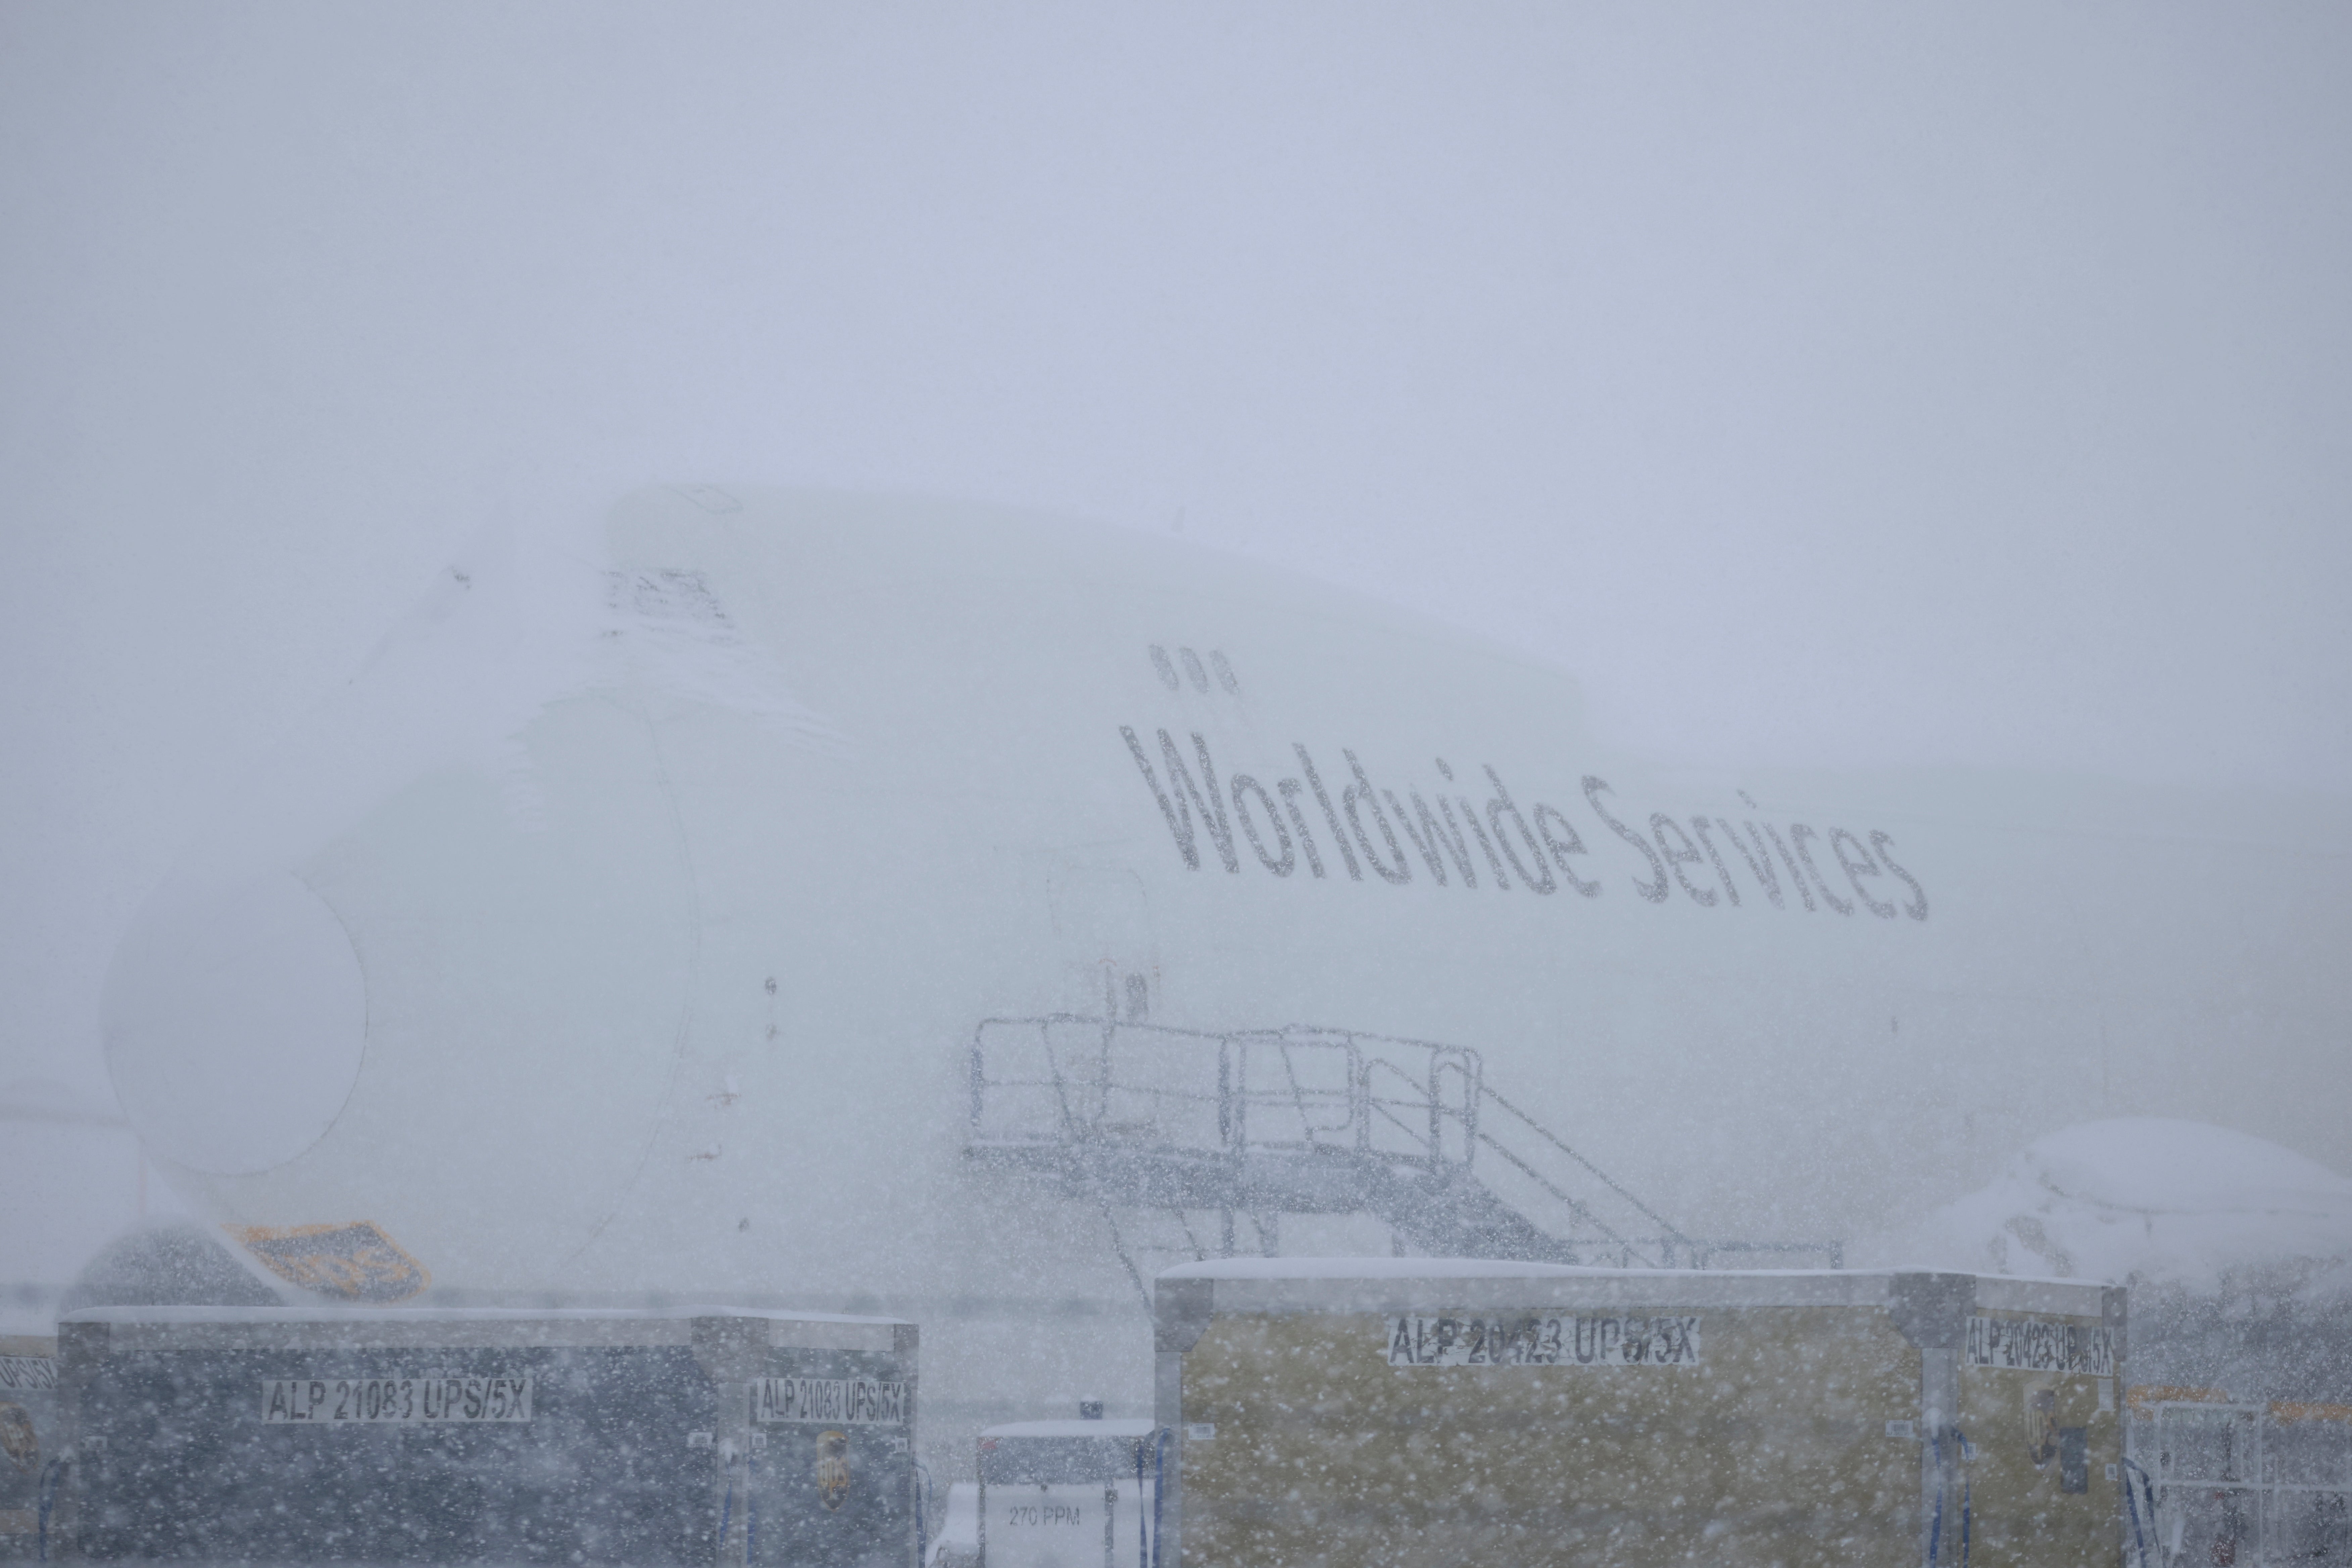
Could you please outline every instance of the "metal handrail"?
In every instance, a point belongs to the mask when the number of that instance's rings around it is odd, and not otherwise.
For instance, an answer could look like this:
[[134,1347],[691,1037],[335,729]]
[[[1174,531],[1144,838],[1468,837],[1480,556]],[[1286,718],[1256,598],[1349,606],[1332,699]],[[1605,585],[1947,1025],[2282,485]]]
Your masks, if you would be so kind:
[[[1050,1089],[1063,1138],[1081,1141],[1093,1135],[1117,1084],[1114,1052],[1120,1030],[1218,1044],[1218,1133],[1225,1152],[1238,1158],[1249,1148],[1314,1148],[1325,1146],[1326,1133],[1369,1154],[1378,1119],[1407,1138],[1416,1161],[1436,1174],[1451,1163],[1472,1168],[1479,1142],[1496,1143],[1479,1125],[1478,1101],[1494,1091],[1484,1084],[1482,1058],[1475,1049],[1408,1038],[1291,1029],[1212,1034],[1074,1014],[1055,1014],[1037,1017],[986,1019],[975,1030],[970,1049],[971,1121],[975,1136],[983,1136],[989,1089]],[[1013,1025],[1034,1029],[1048,1076],[991,1079],[986,1069],[990,1030]],[[1102,1100],[1091,1115],[1073,1101],[1073,1080],[1053,1039],[1055,1026],[1078,1026],[1098,1033],[1100,1057],[1092,1081]],[[1311,1047],[1340,1051],[1346,1070],[1339,1090],[1310,1088],[1300,1077],[1295,1051]],[[1252,1137],[1249,1110],[1259,1103],[1286,1102],[1299,1129],[1297,1140]],[[1282,1065],[1279,1086],[1267,1091],[1251,1089],[1248,1061],[1252,1046],[1275,1049]],[[1426,1072],[1421,1075],[1360,1047],[1360,1040],[1425,1054]],[[1130,1086],[1128,1090],[1154,1100],[1204,1103],[1213,1097],[1165,1087]],[[1495,1100],[1586,1167],[1594,1169],[1499,1095]],[[1382,1095],[1374,1085],[1377,1072],[1387,1072],[1411,1087],[1405,1095]],[[1462,1128],[1462,1156],[1457,1162],[1446,1156],[1447,1122]],[[1448,1104],[1444,1083],[1449,1073],[1460,1076],[1462,1104]],[[1317,1110],[1339,1099],[1341,1121],[1328,1126]],[[1418,1112],[1427,1120],[1425,1133],[1395,1113],[1399,1109]],[[1547,1181],[1545,1187],[1588,1215]],[[1654,1220],[1658,1216],[1624,1194]]]
[[1467,1169],[1473,1163],[1478,1140],[1477,1103],[1483,1086],[1483,1061],[1465,1053],[1450,1052],[1444,1055],[1433,1054],[1430,1073],[1431,1136],[1433,1157],[1442,1157],[1443,1077],[1449,1071],[1460,1074],[1463,1080],[1463,1104],[1459,1115],[1464,1130],[1463,1166]]
[[[1468,1169],[1474,1161],[1476,1135],[1475,1110],[1477,1063],[1475,1058],[1448,1060],[1448,1056],[1468,1056],[1434,1047],[1426,1080],[1418,1080],[1406,1068],[1379,1057],[1363,1057],[1357,1079],[1361,1112],[1358,1123],[1358,1150],[1371,1153],[1371,1115],[1375,1110],[1419,1148],[1419,1161],[1436,1175],[1450,1163]],[[1448,1117],[1462,1121],[1464,1131],[1464,1157],[1452,1163],[1445,1154],[1444,1129]],[[1411,1097],[1385,1098],[1374,1090],[1374,1074],[1383,1070],[1414,1088]],[[1457,1110],[1445,1104],[1442,1086],[1444,1073],[1459,1072],[1465,1082],[1464,1108]],[[1393,1106],[1425,1111],[1427,1121],[1425,1135],[1390,1110]]]
[[[986,1137],[988,1090],[1019,1089],[1048,1089],[1063,1138],[1084,1139],[1093,1134],[1116,1090],[1164,1101],[1218,1105],[1218,1142],[1232,1154],[1251,1148],[1317,1148],[1335,1142],[1368,1151],[1375,1115],[1405,1132],[1419,1150],[1417,1158],[1434,1168],[1448,1163],[1469,1163],[1474,1150],[1481,1064],[1475,1050],[1417,1041],[1381,1041],[1429,1053],[1425,1079],[1385,1058],[1367,1055],[1353,1034],[1293,1031],[1193,1032],[1160,1026],[1123,1025],[1079,1015],[1054,1015],[1025,1019],[991,1018],[977,1027],[969,1048],[970,1121],[975,1136]],[[1116,1064],[1118,1035],[1126,1031],[1218,1045],[1218,1081],[1214,1095],[1176,1088],[1119,1083]],[[989,1077],[989,1035],[992,1030],[1015,1025],[1033,1030],[1045,1059],[1045,1076]],[[1052,1037],[1055,1026],[1081,1026],[1101,1030],[1100,1058],[1091,1075],[1070,1072]],[[1318,1088],[1302,1076],[1298,1051],[1323,1048],[1339,1053],[1342,1070],[1337,1087]],[[1279,1104],[1296,1120],[1297,1139],[1253,1136],[1249,1108]],[[1249,1059],[1253,1047],[1273,1051],[1280,1065],[1275,1088],[1253,1088]],[[1413,1087],[1410,1095],[1382,1096],[1373,1089],[1373,1070],[1386,1069]],[[1464,1158],[1449,1163],[1444,1149],[1448,1121],[1463,1126]],[[1416,1132],[1391,1111],[1390,1107],[1406,1107],[1427,1117],[1429,1133]],[[1447,1074],[1458,1074],[1464,1086],[1461,1107],[1448,1104],[1444,1086]],[[1103,1102],[1091,1108],[1076,1102],[1080,1085],[1095,1089]]]
[[1669,1238],[1687,1244],[1689,1240],[1674,1226],[1520,1109],[1482,1082],[1481,1087],[1485,1095],[1570,1159],[1661,1227]]
[[1418,1097],[1409,1099],[1382,1097],[1373,1089],[1372,1081],[1374,1071],[1383,1069],[1412,1080],[1393,1064],[1376,1058],[1366,1060],[1358,1079],[1359,1100],[1363,1112],[1358,1122],[1358,1147],[1360,1152],[1371,1153],[1372,1115],[1375,1111],[1418,1146],[1423,1137],[1416,1128],[1394,1113],[1391,1107],[1419,1108],[1422,1102]]
[[[1320,1146],[1316,1134],[1321,1131],[1346,1132],[1353,1124],[1359,1110],[1351,1089],[1360,1070],[1360,1055],[1350,1040],[1295,1040],[1288,1031],[1246,1033],[1234,1037],[1245,1048],[1252,1044],[1270,1047],[1278,1054],[1306,1146]],[[1339,1092],[1345,1096],[1346,1120],[1337,1128],[1319,1128],[1307,1108],[1307,1099],[1328,1100],[1334,1091],[1307,1089],[1299,1080],[1297,1064],[1292,1054],[1294,1048],[1322,1048],[1341,1050],[1345,1065],[1344,1082],[1350,1087]]]
[[[1652,1266],[1705,1265],[1718,1253],[1822,1251],[1839,1266],[1838,1244],[1720,1242],[1692,1238],[1485,1080],[1482,1055],[1472,1047],[1333,1029],[1192,1030],[1084,1014],[983,1019],[970,1044],[971,1129],[974,1148],[1100,1145],[1228,1160],[1238,1169],[1254,1152],[1343,1154],[1419,1168],[1439,1182],[1473,1175],[1482,1143],[1539,1192],[1564,1207],[1572,1237],[1541,1226],[1563,1249],[1600,1247]],[[1608,1221],[1595,1208],[1600,1194],[1574,1194],[1588,1178],[1654,1228]],[[1015,1065],[1019,1076],[992,1079],[988,1067],[1007,1049],[1038,1052]],[[1307,1068],[1313,1051],[1336,1053],[1337,1081]],[[1212,1043],[1215,1048],[1214,1089],[1202,1081]],[[1510,1119],[1509,1129],[1484,1113],[1488,1100]],[[1213,1139],[1201,1113],[1214,1106]],[[1559,1155],[1573,1163],[1575,1177],[1553,1163]],[[992,1100],[992,1091],[1019,1091],[1018,1096]],[[1255,1070],[1253,1053],[1272,1053]]]
[[[1586,1205],[1563,1191],[1541,1174],[1529,1163],[1489,1135],[1481,1133],[1481,1137],[1504,1158],[1555,1197],[1566,1205],[1580,1218],[1603,1232],[1610,1240],[1631,1250],[1634,1244],[1599,1218]],[[1658,1266],[1654,1259],[1644,1259],[1653,1267]]]

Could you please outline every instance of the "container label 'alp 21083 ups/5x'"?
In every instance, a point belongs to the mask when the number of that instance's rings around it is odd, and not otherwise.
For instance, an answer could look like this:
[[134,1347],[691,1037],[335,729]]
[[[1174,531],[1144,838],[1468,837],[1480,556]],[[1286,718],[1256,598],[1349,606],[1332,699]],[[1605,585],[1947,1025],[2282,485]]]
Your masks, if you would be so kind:
[[337,1424],[525,1422],[532,1420],[531,1379],[528,1376],[430,1374],[348,1378],[268,1378],[261,1380],[261,1420],[266,1424],[296,1423]]

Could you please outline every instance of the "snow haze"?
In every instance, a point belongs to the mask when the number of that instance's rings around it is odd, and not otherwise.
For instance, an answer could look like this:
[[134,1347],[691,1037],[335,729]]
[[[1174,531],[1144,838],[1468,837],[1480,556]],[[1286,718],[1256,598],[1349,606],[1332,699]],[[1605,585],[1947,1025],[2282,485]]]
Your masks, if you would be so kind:
[[2352,444],[2351,13],[2324,7],[1400,6],[13,5],[0,18],[0,501],[11,565],[0,588],[0,1083],[112,1103],[97,1047],[100,977],[132,913],[264,748],[346,681],[454,559],[515,547],[551,556],[625,489],[650,481],[766,481],[975,498],[1172,533],[1316,574],[1499,637],[1575,671],[1607,741],[1672,763],[1837,768],[1960,767],[2341,796],[2352,788]]

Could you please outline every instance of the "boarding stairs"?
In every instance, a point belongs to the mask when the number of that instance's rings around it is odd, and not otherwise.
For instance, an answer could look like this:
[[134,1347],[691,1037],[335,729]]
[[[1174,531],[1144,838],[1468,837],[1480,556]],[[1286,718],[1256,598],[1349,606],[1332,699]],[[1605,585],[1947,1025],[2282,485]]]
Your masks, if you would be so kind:
[[1137,1283],[1165,1263],[1250,1251],[1278,1254],[1282,1215],[1368,1214],[1387,1224],[1397,1251],[1623,1267],[1841,1266],[1837,1243],[1697,1239],[1684,1232],[1488,1083],[1479,1052],[1468,1047],[1318,1026],[1210,1033],[1105,1016],[1055,1015],[982,1021],[970,1044],[968,1155],[977,1163],[1044,1175],[1102,1212],[1121,1260]]

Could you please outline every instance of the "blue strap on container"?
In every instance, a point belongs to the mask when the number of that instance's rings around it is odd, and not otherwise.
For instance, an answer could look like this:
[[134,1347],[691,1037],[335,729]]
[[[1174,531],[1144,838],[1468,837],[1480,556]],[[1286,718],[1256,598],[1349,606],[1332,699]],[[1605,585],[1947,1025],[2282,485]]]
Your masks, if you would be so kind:
[[68,1462],[63,1456],[49,1461],[43,1470],[37,1486],[37,1561],[47,1562],[47,1539],[49,1521]]
[[929,1554],[926,1505],[931,1484],[928,1468],[919,1458],[911,1461],[917,1480],[914,1500],[915,1519],[918,1537],[918,1565],[927,1563]]
[[1963,1465],[1964,1493],[1961,1528],[1962,1568],[1968,1568],[1970,1552],[1972,1519],[1972,1480],[1965,1468],[1969,1458],[1969,1445],[1963,1430],[1954,1427],[1958,1454]]
[[1932,1441],[1937,1479],[1937,1497],[1931,1519],[1931,1526],[1927,1554],[1927,1559],[1930,1568],[1938,1562],[1944,1502],[1944,1473],[1941,1436],[1937,1435]]
[[747,1535],[746,1564],[755,1564],[757,1561],[757,1526],[756,1494],[753,1483],[751,1453],[748,1448],[744,1457]]
[[1161,1426],[1156,1433],[1150,1568],[1160,1568],[1160,1548],[1162,1530],[1162,1500],[1164,1497],[1165,1457],[1170,1430]]
[[1150,1553],[1150,1525],[1141,1505],[1145,1480],[1144,1445],[1139,1442],[1135,1450],[1136,1471],[1139,1497],[1138,1517],[1139,1544],[1138,1568],[1147,1568]]
[[2156,1523],[2155,1514],[2156,1505],[2152,1482],[2146,1470],[2136,1462],[2127,1458],[2123,1460],[2125,1470],[2125,1491],[2132,1525],[2136,1561],[2144,1568],[2148,1560],[2147,1539],[2142,1531],[2137,1492],[2135,1489],[2133,1479],[2136,1475],[2147,1489],[2149,1516],[2148,1531],[2153,1532]]

